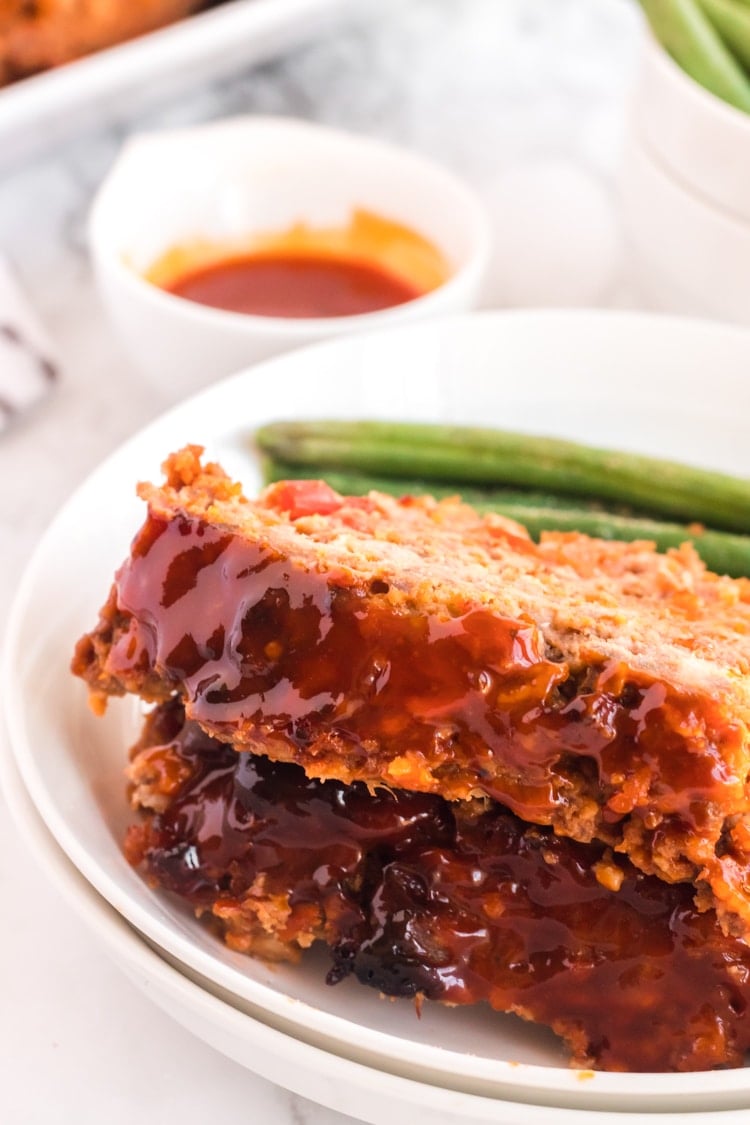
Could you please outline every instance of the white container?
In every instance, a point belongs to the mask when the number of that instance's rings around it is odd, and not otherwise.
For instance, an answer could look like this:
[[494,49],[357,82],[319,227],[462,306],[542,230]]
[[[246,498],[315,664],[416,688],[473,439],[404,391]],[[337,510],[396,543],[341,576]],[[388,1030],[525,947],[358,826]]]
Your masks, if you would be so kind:
[[[138,136],[128,142],[93,203],[89,232],[94,268],[105,306],[135,361],[171,396],[189,392],[239,368],[297,346],[336,335],[467,310],[475,304],[490,249],[489,225],[478,199],[457,177],[423,158],[378,141],[291,119],[246,117],[189,129]],[[451,274],[444,284],[411,302],[368,314],[343,317],[296,319],[246,315],[210,308],[171,294],[146,281],[142,274],[169,249],[200,239],[218,242],[286,229],[300,220],[314,227],[344,225],[358,208],[404,225],[434,244],[448,262]]]
[[637,84],[632,101],[620,179],[622,209],[636,286],[650,304],[662,310],[750,324],[750,117],[710,93],[682,71],[647,29]]
[[743,221],[731,213],[709,203],[667,172],[651,154],[641,138],[631,133],[625,146],[620,185],[621,202],[635,280],[639,290],[651,305],[661,310],[750,324],[750,221]]

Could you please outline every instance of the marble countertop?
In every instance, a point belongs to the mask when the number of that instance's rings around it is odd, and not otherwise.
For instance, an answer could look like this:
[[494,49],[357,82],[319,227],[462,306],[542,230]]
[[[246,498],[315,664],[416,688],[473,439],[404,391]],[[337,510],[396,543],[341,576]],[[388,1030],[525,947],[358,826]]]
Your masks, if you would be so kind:
[[[620,232],[616,199],[617,160],[640,27],[633,3],[622,0],[353,0],[351,16],[322,40],[156,107],[136,120],[123,116],[6,175],[0,183],[0,253],[8,259],[51,339],[62,373],[53,393],[0,440],[0,628],[29,554],[43,529],[72,489],[112,448],[168,405],[167,396],[129,366],[97,304],[85,248],[85,220],[91,196],[126,135],[139,128],[188,123],[239,112],[287,113],[385,137],[421,150],[462,172],[480,190],[492,213],[498,248],[483,298],[486,305],[638,305]],[[246,1119],[283,1125],[342,1125],[347,1118],[282,1091],[209,1049],[148,1003],[109,961],[20,843],[0,798],[0,881],[6,921],[0,934],[0,976],[4,1015],[0,1025],[0,1118],[10,1124],[194,1122]]]

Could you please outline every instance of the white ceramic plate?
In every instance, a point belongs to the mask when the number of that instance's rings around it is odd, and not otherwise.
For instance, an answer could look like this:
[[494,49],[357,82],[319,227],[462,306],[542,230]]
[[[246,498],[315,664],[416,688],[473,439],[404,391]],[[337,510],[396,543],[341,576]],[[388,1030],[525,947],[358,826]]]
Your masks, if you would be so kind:
[[339,341],[288,355],[222,382],[158,420],[112,456],[69,501],[40,544],[19,591],[9,627],[3,683],[7,719],[18,764],[36,806],[60,845],[94,887],[160,949],[215,990],[234,996],[261,1021],[310,1044],[391,1074],[486,1096],[585,1109],[702,1111],[750,1107],[750,1069],[686,1075],[624,1075],[599,1073],[585,1080],[565,1068],[557,1042],[544,1030],[480,1009],[449,1010],[427,1005],[419,1022],[408,1002],[386,1004],[351,981],[332,989],[324,986],[322,961],[313,956],[300,967],[270,968],[225,950],[187,913],[148,889],[122,859],[120,843],[129,814],[122,779],[125,748],[137,730],[137,709],[131,701],[111,704],[106,720],[95,720],[87,710],[84,687],[66,671],[73,643],[91,624],[144,513],[132,490],[135,480],[156,477],[163,455],[187,441],[200,442],[252,491],[259,479],[249,439],[255,425],[282,416],[379,416],[489,423],[669,455],[750,475],[746,420],[750,406],[750,336],[742,330],[628,314],[528,313],[482,315]]
[[332,16],[356,0],[230,0],[226,4],[125,43],[0,89],[0,167],[11,169],[17,162],[61,142],[73,133],[122,112],[124,105],[130,114],[144,110],[150,103],[171,97],[188,85],[194,88],[234,68],[265,60],[323,30]]
[[[267,1079],[330,1108],[375,1125],[410,1125],[429,1118],[431,1125],[498,1125],[528,1125],[531,1113],[534,1125],[583,1125],[580,1111],[498,1100],[451,1091],[383,1073],[281,1034],[192,982],[153,951],[142,937],[87,883],[56,844],[32,804],[12,758],[5,752],[0,738],[0,782],[18,830],[57,887],[73,903],[80,916],[101,941],[108,954],[136,986],[187,1029],[224,1054]],[[596,1111],[585,1115],[585,1125],[685,1125],[685,1115],[660,1114],[657,1123],[651,1114],[626,1114]],[[746,1110],[691,1114],[690,1125],[743,1125],[747,1118]]]

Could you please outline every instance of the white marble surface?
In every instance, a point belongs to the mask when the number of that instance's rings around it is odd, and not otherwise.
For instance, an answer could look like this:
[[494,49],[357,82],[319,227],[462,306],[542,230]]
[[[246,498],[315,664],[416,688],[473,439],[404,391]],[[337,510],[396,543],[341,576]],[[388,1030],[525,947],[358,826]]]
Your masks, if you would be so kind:
[[[106,453],[165,406],[167,398],[128,366],[96,303],[85,250],[85,220],[90,197],[126,133],[140,127],[192,122],[234,112],[284,112],[368,132],[414,146],[462,171],[482,192],[494,216],[499,248],[484,297],[487,304],[635,304],[620,238],[614,184],[626,100],[633,69],[638,21],[629,0],[373,0],[360,4],[354,23],[281,60],[190,93],[136,121],[123,117],[6,176],[0,184],[0,249],[11,261],[55,345],[64,373],[54,393],[0,442],[0,627],[33,544],[66,496]],[[281,1125],[336,1125],[348,1119],[280,1091],[204,1046],[150,1005],[111,965],[17,839],[0,798],[0,885],[5,921],[0,931],[0,1120],[10,1123],[152,1123],[250,1120]]]

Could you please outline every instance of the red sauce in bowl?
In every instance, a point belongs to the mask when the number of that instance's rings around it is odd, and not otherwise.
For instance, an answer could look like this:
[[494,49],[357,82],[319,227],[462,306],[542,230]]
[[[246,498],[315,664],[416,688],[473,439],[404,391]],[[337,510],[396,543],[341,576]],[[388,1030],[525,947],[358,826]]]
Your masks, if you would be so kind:
[[301,318],[349,316],[368,313],[402,304],[422,295],[424,290],[374,264],[334,257],[280,254],[276,256],[251,256],[221,261],[178,278],[167,290],[173,294],[211,307],[239,313],[276,317]]
[[197,239],[169,248],[145,271],[146,280],[178,297],[221,310],[259,316],[294,319],[341,317],[365,314],[397,306],[424,295],[446,283],[452,270],[441,250],[421,234],[403,224],[365,210],[355,210],[343,226],[316,227],[300,222],[285,230],[252,233],[242,239],[219,242]]

